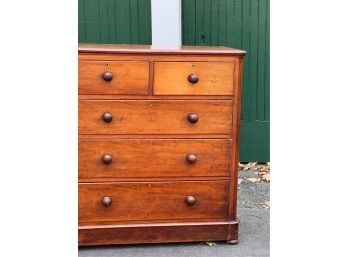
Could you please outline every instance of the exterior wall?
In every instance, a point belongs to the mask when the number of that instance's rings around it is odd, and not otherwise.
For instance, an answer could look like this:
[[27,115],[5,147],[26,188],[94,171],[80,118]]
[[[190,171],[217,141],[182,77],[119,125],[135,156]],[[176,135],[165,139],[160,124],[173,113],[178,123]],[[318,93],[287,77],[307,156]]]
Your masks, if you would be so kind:
[[86,42],[91,43],[107,43],[130,44],[151,44],[151,0],[78,0],[78,39],[80,43]]
[[183,0],[182,5],[183,45],[222,45],[242,49],[247,51],[247,55],[245,59],[243,73],[243,83],[241,136],[240,161],[254,161],[265,162],[270,160],[269,151],[270,115],[270,83],[269,76],[270,72],[269,65],[270,61],[269,24],[270,11],[269,0]]

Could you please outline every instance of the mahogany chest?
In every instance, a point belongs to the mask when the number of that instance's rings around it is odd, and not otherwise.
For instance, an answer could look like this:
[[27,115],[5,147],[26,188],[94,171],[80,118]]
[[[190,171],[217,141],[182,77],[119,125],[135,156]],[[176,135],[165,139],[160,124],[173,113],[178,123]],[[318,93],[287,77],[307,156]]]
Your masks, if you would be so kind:
[[237,176],[242,66],[244,51],[222,47],[182,47],[178,49],[154,49],[150,46],[118,45],[99,45],[79,44],[79,77],[78,81],[79,103],[78,198],[79,246],[92,245],[177,242],[202,241],[217,241],[224,240],[231,244],[238,243],[238,220],[236,216]]

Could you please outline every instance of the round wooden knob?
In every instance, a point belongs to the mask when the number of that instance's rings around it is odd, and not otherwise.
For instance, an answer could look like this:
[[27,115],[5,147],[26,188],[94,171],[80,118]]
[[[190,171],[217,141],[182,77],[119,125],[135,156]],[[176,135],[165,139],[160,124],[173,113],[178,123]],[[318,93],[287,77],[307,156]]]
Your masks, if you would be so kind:
[[190,163],[193,164],[197,162],[197,155],[193,154],[189,154],[186,156],[186,160]]
[[195,197],[191,196],[187,196],[186,199],[185,198],[187,204],[191,206],[195,204],[196,200]]
[[111,205],[112,201],[110,197],[106,196],[104,198],[103,196],[102,203],[104,207],[109,207]]
[[104,81],[109,82],[113,79],[113,74],[110,72],[107,71],[102,74],[102,79],[103,77]]
[[193,113],[190,113],[187,118],[189,122],[194,123],[196,123],[198,120],[198,115]]
[[111,164],[112,160],[112,158],[110,154],[104,154],[102,158],[103,163],[106,164]]
[[194,74],[190,74],[188,77],[189,82],[194,83],[192,84],[196,84],[199,80],[199,79],[198,75]]
[[105,121],[103,122],[107,122],[107,123],[112,121],[112,117],[111,113],[107,112],[105,112],[104,114],[103,112],[102,119]]

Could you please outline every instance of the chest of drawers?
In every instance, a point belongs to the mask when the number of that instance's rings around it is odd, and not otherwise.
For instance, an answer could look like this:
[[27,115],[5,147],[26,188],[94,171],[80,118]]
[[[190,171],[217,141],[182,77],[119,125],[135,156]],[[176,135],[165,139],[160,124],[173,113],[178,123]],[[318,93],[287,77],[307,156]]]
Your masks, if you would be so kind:
[[238,221],[236,214],[237,178],[242,62],[245,51],[222,47],[185,47],[170,50],[154,49],[149,46],[101,45],[80,44],[79,49],[79,142],[78,200],[79,246],[92,245],[145,243],[205,241],[226,241],[232,245],[238,242]]

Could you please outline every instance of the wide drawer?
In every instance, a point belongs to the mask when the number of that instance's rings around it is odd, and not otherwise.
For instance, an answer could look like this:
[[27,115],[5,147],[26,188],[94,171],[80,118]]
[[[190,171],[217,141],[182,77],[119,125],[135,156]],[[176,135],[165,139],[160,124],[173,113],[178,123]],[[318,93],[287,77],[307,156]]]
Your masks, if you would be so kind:
[[113,94],[136,95],[148,95],[149,75],[149,62],[145,61],[79,61],[79,94]]
[[181,139],[172,140],[166,139],[110,139],[106,140],[96,139],[79,139],[79,181],[111,181],[120,178],[149,178],[153,177],[160,178],[187,177],[191,180],[196,177],[229,176],[230,170],[231,146],[231,140],[225,139],[193,139],[195,140]]
[[79,184],[79,190],[78,194],[79,200],[79,223],[104,224],[115,222],[136,221],[146,222],[147,221],[166,221],[198,220],[202,221],[209,220],[227,220],[229,207],[229,181],[216,181],[214,182],[174,182],[168,183],[164,182],[122,183],[107,183],[85,184]]
[[154,86],[153,91],[154,95],[233,95],[234,81],[234,62],[155,62],[154,67]]
[[79,134],[163,134],[230,134],[232,130],[232,101],[228,100],[193,100],[189,101],[179,100],[168,101],[164,100],[149,100],[145,101],[131,100],[79,100]]

